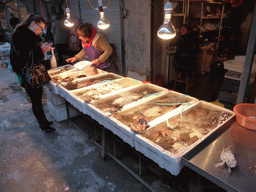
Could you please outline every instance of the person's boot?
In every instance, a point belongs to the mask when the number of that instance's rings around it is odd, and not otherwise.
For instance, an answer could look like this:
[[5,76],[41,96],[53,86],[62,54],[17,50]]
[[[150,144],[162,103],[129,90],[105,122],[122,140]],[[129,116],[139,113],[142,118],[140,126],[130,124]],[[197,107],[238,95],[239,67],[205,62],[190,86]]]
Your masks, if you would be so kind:
[[56,131],[56,129],[47,124],[45,125],[39,125],[39,126],[42,130],[43,132],[47,132],[48,133]]

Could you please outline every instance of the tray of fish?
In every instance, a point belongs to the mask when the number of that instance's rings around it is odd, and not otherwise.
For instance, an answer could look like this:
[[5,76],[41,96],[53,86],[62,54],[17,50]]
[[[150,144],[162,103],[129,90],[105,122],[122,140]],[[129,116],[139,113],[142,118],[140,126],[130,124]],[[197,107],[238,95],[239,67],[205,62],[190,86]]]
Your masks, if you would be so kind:
[[158,122],[158,118],[159,118],[165,115],[169,115],[171,113],[175,113],[179,108],[180,110],[184,109],[193,103],[198,101],[198,99],[173,91],[169,91],[164,94],[160,96],[146,102],[140,103],[135,103],[132,105],[130,105],[120,112],[115,113],[111,115],[111,120],[115,120],[119,121],[129,128],[135,132],[139,133],[143,133],[149,127],[153,125]]
[[76,69],[73,69],[69,71],[56,75],[51,77],[51,81],[57,84],[58,85],[64,82],[72,82],[73,80],[87,77],[87,74],[85,72],[75,68]]
[[120,111],[127,106],[134,103],[134,102],[139,103],[150,98],[158,96],[162,94],[162,92],[166,91],[168,90],[164,88],[153,84],[145,83],[147,84],[140,85],[138,86],[111,96],[99,100],[95,100],[88,104],[88,112],[92,118],[93,118],[99,122],[99,123],[103,124],[103,118],[105,123],[105,117],[111,116],[111,115],[116,112]]
[[74,69],[76,68],[72,65],[68,64],[68,65],[61,66],[54,69],[52,69],[48,70],[49,75],[52,77],[53,76],[58,75],[62,73],[66,72],[70,70]]
[[[146,99],[141,100],[141,102],[135,102],[130,105],[121,111],[113,114],[106,119],[107,121],[106,128],[110,130],[121,138],[126,141],[132,146],[135,144],[134,137],[136,133],[143,133],[146,129],[150,127],[150,121],[178,108],[183,104],[185,108],[190,102],[198,102],[198,99],[188,96],[182,94],[174,91],[170,91],[166,92],[164,90],[161,94],[155,97],[150,97]],[[152,109],[154,111],[149,111]],[[166,104],[169,103],[169,105]],[[154,107],[157,106],[157,108]]]
[[117,79],[122,78],[122,76],[112,73],[103,73],[101,74],[97,74],[99,75],[92,76],[85,78],[76,79],[72,81],[68,82],[63,82],[59,85],[61,86],[68,91],[70,91],[74,90],[79,89],[90,86],[95,84],[102,83],[113,80]]
[[72,94],[84,101],[88,103],[89,103],[94,100],[99,100],[105,97],[116,94],[120,92],[125,91],[135,86],[141,85],[143,83],[142,82],[128,77],[124,77],[118,79],[109,81],[105,83],[100,84],[96,84],[98,85],[93,87],[88,87],[77,90],[71,91]]
[[88,114],[88,103],[89,103],[94,100],[98,100],[103,99],[105,95],[109,95],[120,92],[123,90],[121,89],[125,90],[138,85],[142,84],[142,82],[135,80],[131,78],[124,78],[124,77],[114,80],[107,81],[103,83],[99,84],[91,85],[91,86],[75,90],[69,92],[71,96],[71,100],[72,98],[75,105],[84,105],[79,107],[81,107],[84,114]]
[[[97,86],[101,83],[107,83],[115,79],[122,78],[122,76],[117,75],[113,73],[105,73],[101,74],[90,77],[79,79],[76,80],[72,82],[70,82],[70,86],[66,86],[64,85],[68,85],[63,83],[58,86],[58,93],[69,102],[74,106],[78,108],[80,111],[85,112],[86,112],[86,104],[84,104],[84,101],[77,97],[73,97],[75,96],[69,92],[73,90],[70,90],[66,89],[66,87],[71,88],[71,85],[73,88],[75,84],[80,86],[76,86],[76,87],[83,86],[85,86],[80,88],[96,87]],[[80,90],[78,89],[72,89],[75,90]]]
[[49,75],[51,76],[51,80],[46,86],[55,94],[59,94],[57,88],[58,84],[54,77],[55,76],[57,76],[58,75],[74,69],[77,69],[72,65],[64,65],[66,66],[56,67],[58,68],[48,70]]
[[135,134],[135,149],[159,164],[159,166],[165,169],[174,175],[178,175],[183,166],[181,163],[181,157],[194,147],[196,146],[209,136],[224,124],[231,120],[236,114],[232,111],[224,108],[204,101],[199,101],[199,102],[186,108],[182,113],[172,114],[167,118],[163,119],[157,124],[152,127],[148,128],[143,134]]

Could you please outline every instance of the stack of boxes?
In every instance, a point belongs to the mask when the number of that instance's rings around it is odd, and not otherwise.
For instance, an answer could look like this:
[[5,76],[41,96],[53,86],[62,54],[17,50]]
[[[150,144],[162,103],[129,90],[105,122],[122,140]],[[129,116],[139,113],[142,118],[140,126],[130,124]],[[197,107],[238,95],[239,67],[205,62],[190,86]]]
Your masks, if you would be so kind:
[[[65,99],[63,98],[59,95],[52,92],[48,86],[45,86],[45,92],[47,99],[47,104],[49,111],[50,115],[53,117],[55,121],[59,122],[67,119],[68,118],[67,113]],[[74,117],[80,114],[79,113],[79,112],[72,107],[71,106],[67,106],[69,107],[69,114],[70,118]]]

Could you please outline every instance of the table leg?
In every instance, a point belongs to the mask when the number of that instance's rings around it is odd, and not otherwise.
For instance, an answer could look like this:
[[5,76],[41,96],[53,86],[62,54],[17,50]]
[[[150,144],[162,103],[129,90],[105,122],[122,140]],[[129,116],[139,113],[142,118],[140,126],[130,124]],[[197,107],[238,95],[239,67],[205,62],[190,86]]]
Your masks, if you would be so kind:
[[101,157],[104,161],[106,158],[106,150],[105,135],[105,127],[102,127],[102,136],[101,151]]

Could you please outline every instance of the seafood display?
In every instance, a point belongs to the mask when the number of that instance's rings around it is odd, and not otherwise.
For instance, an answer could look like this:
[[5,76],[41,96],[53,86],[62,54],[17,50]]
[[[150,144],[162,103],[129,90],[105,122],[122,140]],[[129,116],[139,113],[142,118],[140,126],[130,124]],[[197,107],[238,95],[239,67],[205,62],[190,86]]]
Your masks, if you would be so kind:
[[107,76],[96,78],[94,78],[82,81],[71,81],[63,83],[62,82],[62,86],[69,90],[73,90],[89,86],[95,84],[106,81],[114,80],[120,77],[112,75],[109,75]]
[[237,162],[233,153],[233,149],[232,146],[225,145],[223,148],[223,149],[221,153],[220,158],[222,162],[220,163],[215,163],[214,167],[224,166],[226,164],[228,167],[228,171],[229,169],[228,173],[231,174],[231,168],[233,168],[237,166]]
[[179,114],[173,117],[168,119],[164,122],[157,125],[147,130],[142,136],[147,138],[153,142],[160,146],[164,149],[174,154],[178,154],[194,143],[198,140],[203,138],[207,134],[221,124],[227,120],[233,114],[226,112],[220,111],[207,109],[200,106],[201,107],[195,107],[187,113],[183,114]]
[[70,74],[69,76],[62,76],[64,77],[57,75],[56,75],[52,77],[51,76],[51,81],[53,81],[55,83],[59,84],[63,82],[67,82],[69,83],[76,79],[87,77],[88,76],[84,73],[78,72],[80,73],[75,74],[75,73]]
[[60,74],[64,72],[66,72],[72,69],[73,69],[73,67],[69,65],[65,66],[61,68],[57,68],[53,70],[49,70],[48,72],[50,76],[54,76]]
[[[174,96],[169,95],[171,94],[168,94],[161,96],[154,99],[148,102],[144,103],[126,111],[120,112],[122,113],[113,114],[113,117],[120,121],[124,124],[131,128],[131,130],[135,131],[136,132],[141,133],[145,132],[146,128],[148,128],[148,124],[144,122],[149,122],[177,108],[182,104],[186,105],[192,100],[190,99],[189,99],[185,96],[180,97]],[[146,126],[144,126],[139,122],[141,122],[143,121]]]
[[114,91],[120,90],[124,88],[127,88],[133,86],[142,84],[140,83],[142,82],[129,78],[122,78],[115,81],[110,81],[106,84],[100,85],[94,88],[84,90],[73,92],[76,96],[88,103],[89,103],[93,100],[99,100],[101,96],[110,93]]
[[143,98],[146,96],[156,93],[158,92],[156,90],[145,87],[143,89],[137,90],[131,90],[126,92],[120,93],[108,99],[101,102],[93,103],[91,104],[98,108],[104,112],[108,113],[110,115],[119,111],[126,105],[133,102]]

